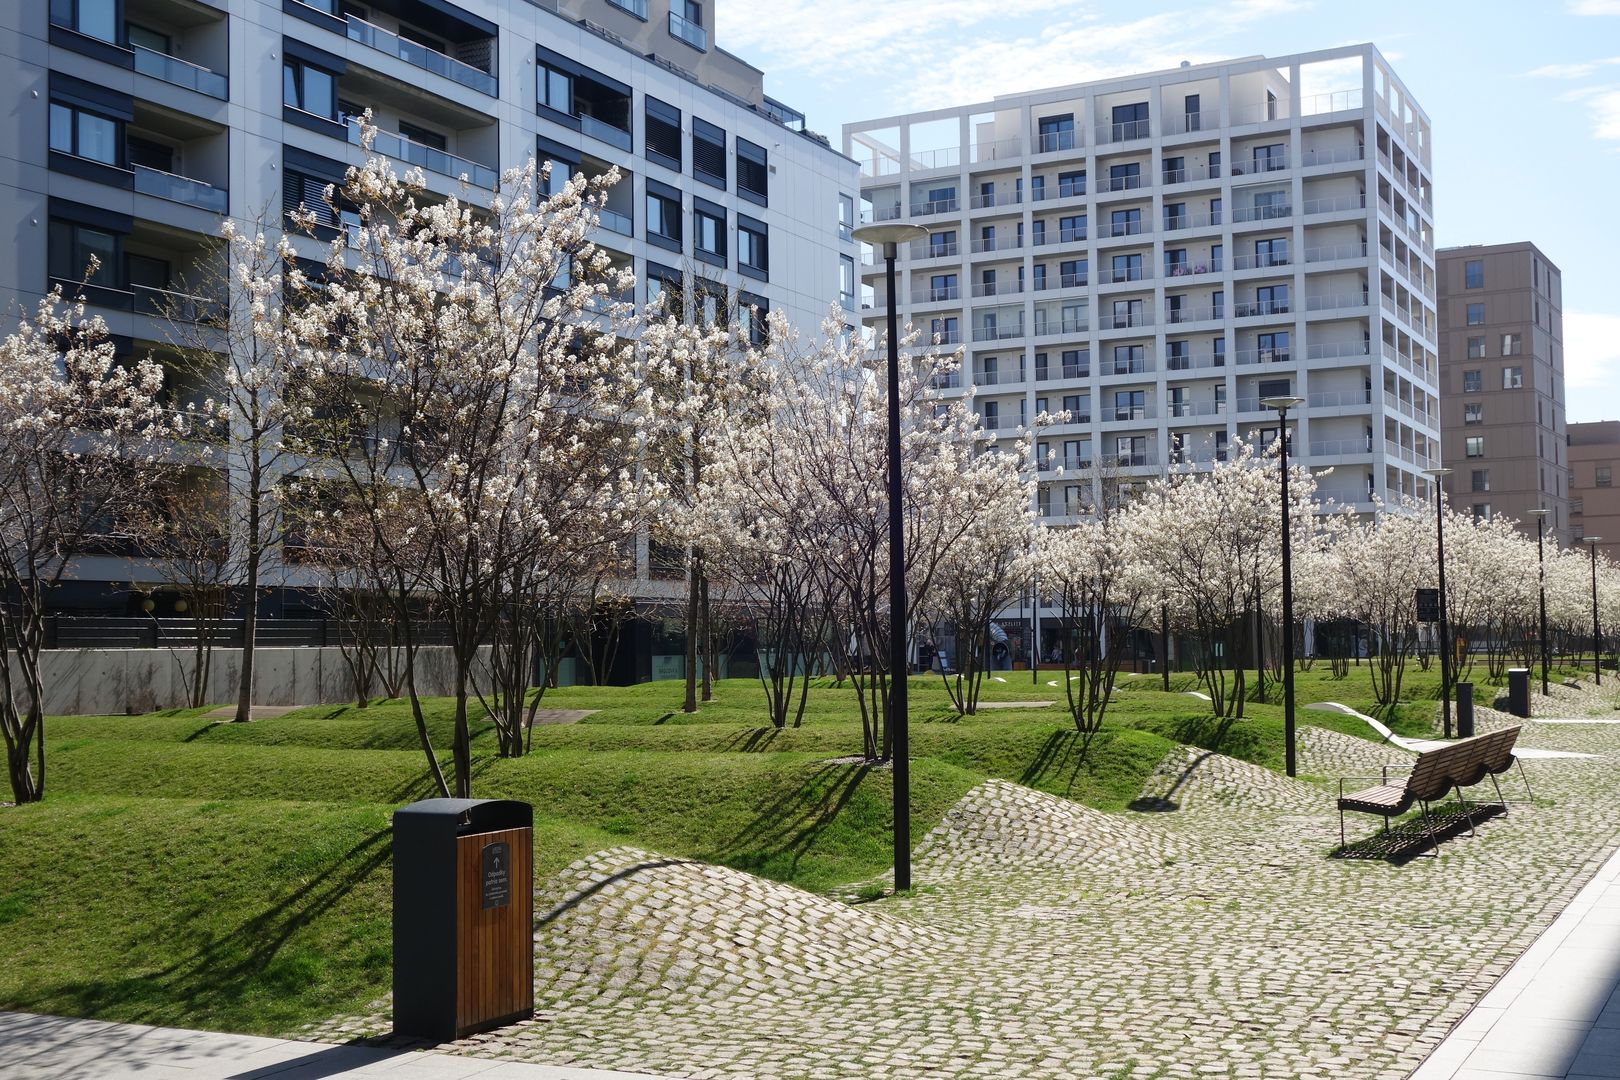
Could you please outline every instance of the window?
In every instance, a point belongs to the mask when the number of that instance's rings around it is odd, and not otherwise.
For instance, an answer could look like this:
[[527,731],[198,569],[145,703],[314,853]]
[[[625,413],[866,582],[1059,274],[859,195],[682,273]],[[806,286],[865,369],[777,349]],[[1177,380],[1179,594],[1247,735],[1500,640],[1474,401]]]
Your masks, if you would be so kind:
[[767,278],[769,269],[768,246],[768,231],[765,223],[739,215],[738,234],[738,269],[747,276]]
[[49,107],[49,148],[54,151],[88,159],[112,166],[119,166],[119,121],[91,112],[52,101]]
[[725,207],[694,198],[693,218],[694,226],[694,253],[699,260],[719,266],[727,266],[727,219]]
[[1464,403],[1464,421],[1465,425],[1474,425],[1483,423],[1483,403]]
[[1485,355],[1485,338],[1482,336],[1470,336],[1467,340],[1467,358],[1474,359],[1483,358]]
[[1482,372],[1478,370],[1465,370],[1463,374],[1463,389],[1465,393],[1477,393],[1482,391],[1483,387]]
[[121,239],[116,234],[69,222],[53,219],[49,221],[48,254],[48,272],[52,278],[68,281],[84,281],[92,256],[100,263],[95,272],[87,279],[90,284],[110,288],[119,288],[122,276]]
[[[1181,276],[1189,272],[1187,252],[1185,248],[1165,250],[1165,276]],[[1169,210],[1167,206],[1166,210],[1167,214]]]
[[1109,166],[1109,190],[1122,190],[1135,189],[1142,186],[1141,175],[1141,167],[1139,163],[1128,163]]
[[1090,376],[1090,349],[1064,350],[1061,355],[1062,369],[1062,377],[1067,379],[1086,378]]
[[681,219],[682,211],[680,194],[677,190],[659,185],[649,179],[646,198],[647,239],[651,243],[674,250],[681,250],[683,238]]
[[1088,285],[1089,265],[1089,259],[1064,260],[1060,264],[1060,287],[1065,288]]
[[1114,347],[1111,374],[1135,374],[1145,372],[1145,345],[1121,345]]
[[1474,503],[1472,507],[1473,520],[1476,522],[1488,522],[1491,518],[1491,508],[1489,503]]
[[574,116],[573,93],[573,76],[540,60],[537,64],[537,82],[538,104],[559,113],[569,116]]
[[646,305],[656,309],[661,304],[666,306],[667,313],[678,319],[684,319],[684,282],[682,272],[676,269],[661,266],[648,262],[646,278]]
[[1075,128],[1073,114],[1063,115],[1040,118],[1038,122],[1039,144],[1039,152],[1048,152],[1071,149],[1075,147]]
[[1470,436],[1465,439],[1465,453],[1467,457],[1474,458],[1483,457],[1485,452],[1484,447],[1484,436]]
[[118,0],[54,0],[51,4],[51,21],[71,28],[82,34],[109,43],[118,44]]
[[1473,469],[1471,473],[1471,491],[1476,492],[1490,492],[1489,469]]
[[1058,197],[1063,198],[1087,194],[1087,174],[1085,170],[1074,170],[1060,173],[1058,177]]
[[1289,263],[1288,250],[1288,240],[1280,238],[1256,240],[1255,244],[1255,267],[1264,267],[1285,266]]
[[1166,231],[1172,231],[1188,226],[1185,202],[1166,202],[1163,207],[1163,226]]
[[1465,289],[1480,289],[1484,287],[1484,273],[1482,260],[1466,260],[1465,265]]
[[[769,176],[768,158],[766,148],[739,137],[735,140],[737,161],[736,186],[738,195],[748,201],[768,206]],[[854,202],[852,196],[840,194],[840,216],[843,238],[848,239],[847,230],[853,228],[854,216]]]
[[[1289,348],[1290,340],[1288,331],[1257,334],[1257,357],[1260,362],[1287,362],[1290,357]],[[1288,396],[1285,394],[1263,394],[1260,396]]]
[[692,149],[692,174],[695,179],[723,189],[727,186],[727,157],[726,134],[725,130],[693,116],[691,141]]
[[1522,353],[1522,335],[1517,333],[1503,333],[1501,337],[1501,356],[1508,356],[1518,355]]
[[1466,307],[1466,325],[1483,325],[1485,321],[1485,305],[1481,303],[1468,303]]
[[1208,154],[1208,174],[1209,178],[1214,179],[1220,178],[1221,174],[1222,160],[1221,152],[1213,151]]
[[1145,405],[1145,391],[1136,390],[1134,391],[1116,391],[1114,395],[1114,405],[1113,420],[1137,420],[1144,419],[1146,414]]
[[1184,97],[1184,116],[1187,131],[1192,132],[1201,130],[1201,98],[1199,94],[1189,94]]
[[1278,171],[1287,167],[1288,163],[1286,144],[1278,143],[1253,147],[1253,171],[1258,172]]
[[[839,232],[841,240],[851,241],[855,217],[853,196],[841,193],[839,197]],[[743,186],[744,174],[741,158],[739,158],[738,182],[740,192]],[[744,145],[745,140],[738,139],[739,148]]]
[[313,115],[335,120],[337,116],[336,77],[330,72],[298,60],[288,59],[283,64],[284,76],[283,84],[285,105]]
[[1167,157],[1162,160],[1162,184],[1174,184],[1187,180],[1185,162],[1185,158],[1181,156]]
[[1275,314],[1286,313],[1290,310],[1289,303],[1289,287],[1284,285],[1258,287],[1256,290],[1253,314]]
[[855,308],[855,284],[856,280],[855,265],[853,257],[848,255],[840,255],[840,301],[843,307],[852,312]]
[[652,160],[678,171],[682,168],[681,155],[681,114],[679,110],[648,95],[645,99],[645,124],[646,156]]
[[1503,389],[1517,389],[1523,386],[1522,367],[1511,366],[1502,368],[1502,383]]
[[1116,282],[1123,281],[1137,281],[1143,279],[1143,257],[1139,254],[1113,255],[1111,263],[1111,280]]
[[1136,235],[1142,233],[1141,210],[1135,208],[1112,211],[1110,221],[1110,236]]
[[1149,107],[1147,101],[1112,107],[1112,117],[1111,138],[1115,141],[1148,137],[1149,133]]
[[1595,472],[1595,487],[1608,487],[1612,486],[1612,471],[1610,466],[1597,466]]
[[1059,237],[1061,242],[1068,242],[1087,239],[1088,218],[1085,214],[1062,216],[1059,221],[1060,230]]

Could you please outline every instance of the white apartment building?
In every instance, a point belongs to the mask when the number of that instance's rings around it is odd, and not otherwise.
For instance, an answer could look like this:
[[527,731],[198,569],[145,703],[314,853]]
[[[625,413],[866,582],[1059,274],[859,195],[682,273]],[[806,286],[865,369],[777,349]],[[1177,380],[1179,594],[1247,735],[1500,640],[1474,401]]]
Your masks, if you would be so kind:
[[[1070,416],[1039,435],[1040,511],[1055,522],[1094,506],[1103,477],[1144,478],[1221,459],[1239,439],[1275,437],[1279,420],[1260,401],[1283,395],[1305,399],[1289,417],[1291,454],[1319,474],[1320,502],[1370,512],[1373,498],[1430,492],[1423,470],[1439,464],[1438,351],[1429,121],[1374,46],[1364,44],[1278,58],[1252,57],[999,97],[989,102],[852,123],[844,128],[844,151],[861,163],[861,214],[870,221],[901,219],[928,227],[931,235],[900,252],[900,316],[967,352],[959,382],[972,384],[983,427],[1011,433],[1045,411]],[[860,265],[862,315],[868,326],[882,328],[884,261],[867,250]]]
[[[514,0],[30,0],[0,5],[0,44],[16,103],[0,120],[0,231],[8,240],[0,268],[0,309],[12,320],[56,282],[76,283],[93,253],[103,265],[86,292],[124,355],[164,354],[165,328],[157,313],[204,257],[226,214],[245,222],[310,203],[361,159],[356,118],[369,107],[382,132],[375,147],[405,167],[421,166],[434,192],[454,193],[462,175],[487,190],[502,171],[534,156],[554,162],[553,178],[622,170],[596,240],[636,272],[640,300],[676,286],[691,318],[720,298],[786,314],[813,333],[831,305],[849,298],[856,164],[804,127],[803,116],[763,94],[763,73],[713,43],[713,0]],[[123,614],[146,573],[131,553],[89,559],[58,597],[62,609]],[[304,610],[294,569],[259,604],[267,618]],[[174,407],[201,389],[174,385]],[[345,225],[335,214],[324,226],[329,240]],[[323,257],[322,244],[300,242],[309,258]],[[194,308],[204,316],[214,298],[197,297]]]

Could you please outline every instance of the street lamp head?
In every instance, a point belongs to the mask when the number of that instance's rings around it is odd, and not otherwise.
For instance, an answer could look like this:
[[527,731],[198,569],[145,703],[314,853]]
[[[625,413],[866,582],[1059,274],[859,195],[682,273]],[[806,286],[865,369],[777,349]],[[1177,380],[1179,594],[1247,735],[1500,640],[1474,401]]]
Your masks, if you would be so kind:
[[1423,471],[1424,475],[1429,477],[1438,479],[1452,474],[1453,470],[1446,467],[1435,467]]
[[1527,511],[1530,516],[1540,518],[1544,518],[1552,513],[1551,509],[1547,508],[1538,508]]
[[881,245],[897,244],[923,239],[928,235],[928,231],[924,226],[900,222],[890,222],[867,225],[854,229],[852,235],[856,240],[876,246]]
[[1600,536],[1590,535],[1581,537],[1579,541],[1593,546],[1594,550],[1596,545],[1604,539]]
[[1259,399],[1263,407],[1284,413],[1288,410],[1304,403],[1305,398],[1294,396],[1278,396]]

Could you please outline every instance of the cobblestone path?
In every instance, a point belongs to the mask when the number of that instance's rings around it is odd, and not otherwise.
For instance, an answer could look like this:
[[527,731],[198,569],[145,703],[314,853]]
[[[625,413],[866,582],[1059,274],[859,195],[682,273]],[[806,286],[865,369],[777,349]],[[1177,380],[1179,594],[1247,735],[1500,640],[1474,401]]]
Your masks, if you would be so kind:
[[[1620,725],[1530,725],[1521,744],[1598,755],[1528,764],[1536,797],[1406,862],[1328,857],[1339,835],[1329,786],[1290,780],[1264,769],[1190,748],[1168,757],[1144,789],[1141,812],[1108,815],[1004,781],[972,790],[918,846],[913,896],[847,904],[719,868],[619,848],[576,864],[540,889],[536,1020],[455,1045],[467,1054],[698,1077],[1148,1078],[1152,1077],[1405,1078],[1600,865],[1620,836]],[[1303,726],[1302,770],[1321,776],[1364,772],[1403,758],[1399,749]],[[387,1029],[386,1013],[335,1020],[316,1034],[337,1039]],[[1377,819],[1355,816],[1351,837],[1375,835]],[[1515,776],[1505,792],[1524,798]]]

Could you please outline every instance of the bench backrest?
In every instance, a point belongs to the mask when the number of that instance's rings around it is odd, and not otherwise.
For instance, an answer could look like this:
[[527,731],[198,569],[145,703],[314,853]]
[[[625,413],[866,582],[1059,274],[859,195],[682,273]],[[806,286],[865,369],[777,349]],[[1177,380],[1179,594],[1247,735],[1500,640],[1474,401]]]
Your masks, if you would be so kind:
[[1487,773],[1499,773],[1510,767],[1513,759],[1512,752],[1520,727],[1513,727],[1487,734],[1457,741],[1448,745],[1420,753],[1407,782],[1406,789],[1411,798],[1431,802],[1443,796],[1454,786],[1466,787],[1481,781]]

